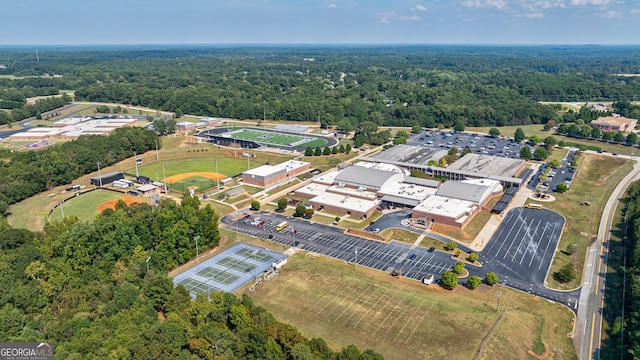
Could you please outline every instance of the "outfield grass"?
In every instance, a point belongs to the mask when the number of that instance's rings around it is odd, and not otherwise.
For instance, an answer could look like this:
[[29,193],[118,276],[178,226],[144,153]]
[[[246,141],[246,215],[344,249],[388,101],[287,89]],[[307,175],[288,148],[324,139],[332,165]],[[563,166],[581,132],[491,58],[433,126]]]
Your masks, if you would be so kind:
[[[294,325],[307,337],[323,337],[334,350],[353,343],[363,349],[371,348],[390,359],[470,359],[476,354],[482,341],[502,314],[496,311],[496,291],[502,291],[500,308],[508,311],[509,325],[522,323],[523,327],[516,333],[498,328],[499,338],[490,338],[486,350],[492,355],[482,359],[527,359],[526,350],[533,349],[539,338],[553,348],[562,348],[567,358],[575,358],[571,339],[566,335],[572,331],[573,314],[563,306],[503,287],[489,287],[484,285],[473,291],[459,286],[455,291],[445,291],[435,285],[426,286],[416,281],[403,278],[395,279],[385,273],[320,256],[316,258],[303,252],[291,257],[279,276],[269,281],[264,281],[250,292],[247,285],[238,292],[249,294],[258,306],[264,307],[281,321]],[[239,240],[283,252],[288,247],[222,229],[222,238],[226,240],[225,246],[230,246]],[[543,319],[538,329],[528,318],[532,315]]]
[[[53,221],[58,221],[63,219],[62,214],[64,211],[64,216],[67,217],[75,216],[81,221],[92,221],[99,214],[98,207],[103,203],[109,201],[120,199],[125,195],[123,194],[105,190],[96,190],[90,192],[84,193],[65,202],[63,206],[59,206],[51,213],[50,220]],[[71,193],[67,193],[67,197],[71,195]]]
[[[552,193],[557,200],[543,204],[547,208],[557,212],[564,216],[567,224],[558,245],[558,250],[555,254],[547,280],[547,286],[557,289],[573,289],[580,285],[587,248],[595,239],[604,207],[615,187],[632,169],[632,162],[621,158],[597,155],[582,155],[578,157],[578,172],[569,190],[564,194]],[[561,284],[554,280],[552,274],[568,263],[572,261],[571,256],[564,252],[569,245],[577,244],[577,256],[574,256],[576,271],[576,279],[569,283]],[[580,205],[585,201],[590,201],[590,205]]]
[[[205,158],[199,156],[195,157],[156,162],[148,164],[138,165],[138,174],[146,176],[156,181],[156,174],[158,181],[161,181],[165,175],[168,177],[174,175],[195,172],[216,172],[216,161],[218,172],[229,177],[235,176],[243,172],[248,170],[247,157],[239,158],[232,158],[221,156],[212,156]],[[253,169],[264,164],[259,163],[250,158],[249,163],[250,168]],[[135,166],[130,168],[126,168],[124,172],[135,174],[136,170]]]

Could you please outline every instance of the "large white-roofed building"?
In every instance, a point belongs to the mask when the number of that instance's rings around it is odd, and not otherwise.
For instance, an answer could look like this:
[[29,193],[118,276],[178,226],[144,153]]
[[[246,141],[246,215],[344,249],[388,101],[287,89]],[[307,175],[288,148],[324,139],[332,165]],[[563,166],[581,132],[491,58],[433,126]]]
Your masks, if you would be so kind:
[[459,228],[463,228],[473,217],[479,211],[480,206],[475,202],[436,195],[431,195],[414,208],[412,214],[412,218],[417,219],[423,219],[431,225],[440,224]]
[[405,175],[400,171],[391,171],[365,167],[361,166],[351,166],[342,170],[334,179],[334,183],[340,186],[344,186],[358,188],[363,188],[366,190],[378,190],[391,183],[402,181]]
[[275,165],[264,165],[251,170],[246,171],[242,173],[242,179],[243,183],[265,188],[279,183],[304,172],[310,170],[310,163],[294,160],[291,160]]
[[365,218],[369,217],[376,209],[378,205],[378,200],[368,200],[348,195],[343,195],[330,192],[325,192],[315,197],[310,199],[309,202],[315,210],[326,210],[358,217]]

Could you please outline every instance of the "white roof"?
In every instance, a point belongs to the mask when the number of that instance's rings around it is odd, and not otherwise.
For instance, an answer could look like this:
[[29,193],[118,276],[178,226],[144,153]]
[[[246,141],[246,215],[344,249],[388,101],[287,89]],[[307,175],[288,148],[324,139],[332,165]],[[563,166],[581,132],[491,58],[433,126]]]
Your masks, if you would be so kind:
[[329,185],[333,184],[335,177],[341,172],[338,170],[333,170],[328,172],[327,172],[313,177],[312,181],[316,183],[319,183]]
[[424,186],[413,184],[408,184],[401,182],[397,182],[386,185],[378,191],[378,194],[383,195],[390,195],[398,197],[414,199],[420,201],[431,195],[435,194],[438,190],[436,188]]
[[295,190],[296,195],[297,194],[304,194],[310,196],[317,196],[323,193],[327,190],[328,186],[316,183],[311,183]]
[[343,209],[351,211],[355,211],[366,212],[372,208],[377,206],[378,201],[366,200],[358,198],[326,192],[309,200],[310,202],[314,202],[330,206],[339,207]]
[[137,190],[144,192],[154,190],[156,189],[156,186],[150,184],[146,184],[137,188]]
[[260,176],[266,176],[282,171],[282,170],[289,171],[309,165],[311,163],[294,160],[290,160],[276,165],[264,165],[254,169],[243,172],[243,175],[247,175],[249,176],[253,175]]
[[352,196],[373,200],[377,199],[377,195],[375,192],[367,191],[361,188],[355,188],[334,186],[330,186],[327,191],[343,195],[347,195]]
[[191,122],[180,122],[175,125],[180,126],[193,126],[191,125],[195,126],[195,123]]
[[415,207],[414,211],[424,212],[444,217],[457,218],[462,215],[468,214],[477,205],[473,202],[435,195],[431,195]]

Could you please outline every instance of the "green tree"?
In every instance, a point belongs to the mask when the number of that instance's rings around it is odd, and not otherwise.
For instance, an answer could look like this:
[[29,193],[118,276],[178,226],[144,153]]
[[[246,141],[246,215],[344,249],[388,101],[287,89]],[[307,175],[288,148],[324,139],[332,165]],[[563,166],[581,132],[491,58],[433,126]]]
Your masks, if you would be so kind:
[[473,275],[475,276],[470,276],[468,280],[467,281],[467,286],[472,290],[477,288],[482,282],[481,278],[477,276]]
[[350,144],[347,144],[345,148],[345,154],[349,154],[351,152],[352,148]]
[[498,283],[499,281],[498,275],[493,272],[489,272],[485,274],[485,278],[484,280],[485,284],[492,286]]
[[458,151],[458,148],[454,147],[453,147],[448,150],[448,154],[449,156],[453,156],[457,155]]
[[638,140],[638,135],[635,133],[632,132],[627,135],[626,140],[627,145],[631,145],[630,146],[637,144]]
[[493,127],[489,129],[489,135],[491,135],[493,137],[499,137],[500,135],[501,134],[499,129],[494,127]]
[[184,115],[183,114],[180,108],[176,108],[175,113],[175,118],[180,118]]
[[465,267],[465,263],[461,261],[458,261],[453,267],[453,272],[454,272],[458,275],[462,274],[464,271]]
[[517,128],[514,135],[514,139],[518,142],[520,142],[524,140],[525,139],[525,135],[524,131],[520,128]]
[[560,167],[562,164],[560,160],[558,159],[554,159],[548,162],[547,163],[548,166],[555,169],[556,168]]
[[340,153],[345,153],[346,150],[345,149],[344,145],[342,144],[341,143],[338,151]]
[[452,241],[450,241],[445,245],[445,249],[449,251],[451,251],[457,249],[458,246],[456,242]]
[[475,252],[471,252],[468,257],[467,260],[471,262],[471,263],[475,263],[479,259],[479,255]]
[[461,153],[460,156],[461,157],[465,156],[467,154],[472,153],[472,151],[469,147],[465,147]]
[[261,205],[259,201],[255,200],[251,202],[251,210],[257,211],[260,210]]
[[603,141],[608,142],[612,140],[614,135],[614,132],[608,131],[604,131],[601,138]]
[[459,132],[463,132],[465,129],[465,125],[463,121],[461,120],[457,120],[455,123],[454,127],[454,131]]
[[613,141],[617,143],[622,143],[626,140],[625,139],[624,133],[623,133],[619,131],[617,132],[616,132],[613,138]]
[[167,134],[174,134],[176,130],[177,123],[175,119],[169,119],[166,121],[167,127]]
[[306,209],[306,208],[304,205],[300,204],[296,206],[294,216],[299,217],[300,217],[304,216]]
[[519,154],[520,158],[527,160],[531,159],[532,157],[531,148],[528,146],[523,146],[521,149]]
[[600,139],[602,135],[601,130],[599,128],[595,127],[591,130],[591,137],[595,139]]
[[104,113],[106,114],[111,113],[111,109],[106,105],[100,105],[95,107],[95,112],[98,113]]
[[546,148],[550,150],[551,149],[557,144],[557,140],[552,136],[549,136],[545,138],[544,141]]
[[322,154],[326,156],[329,155],[331,155],[331,150],[329,146],[325,146]]
[[277,204],[278,210],[283,211],[287,208],[288,203],[286,198],[283,198],[279,199]]
[[304,213],[304,217],[307,218],[311,218],[314,214],[315,212],[313,208],[307,208]]
[[162,136],[167,134],[167,123],[163,120],[157,120],[152,123],[153,128],[158,134],[158,135]]
[[364,136],[360,135],[357,135],[354,140],[354,145],[357,149],[358,148],[364,145],[365,141],[365,140]]
[[313,156],[314,154],[313,149],[309,146],[307,146],[305,150],[305,154],[303,155],[308,156]]
[[338,154],[338,146],[335,146],[331,148],[331,154]]
[[558,272],[554,273],[554,278],[558,281],[562,283],[567,283],[573,281],[576,277],[576,272],[573,263],[569,262],[561,268]]
[[415,134],[421,133],[422,131],[422,127],[418,124],[414,125],[413,124],[411,132]]
[[393,144],[397,145],[402,144],[406,144],[407,142],[407,141],[406,137],[395,137],[393,141]]
[[534,145],[536,145],[540,143],[541,142],[540,138],[536,135],[533,135],[529,137],[529,141]]
[[321,156],[322,154],[322,150],[319,146],[317,147],[316,147],[314,152],[314,156]]
[[547,151],[544,147],[538,146],[533,153],[533,158],[539,160],[546,160],[548,156],[548,152]]
[[442,274],[441,282],[442,286],[449,289],[453,289],[458,286],[458,276],[455,272],[451,271],[447,271]]
[[164,311],[166,309],[165,305],[170,296],[173,288],[173,281],[168,277],[164,274],[157,274],[150,277],[144,284],[143,289],[144,294],[149,300],[156,309],[160,311]]
[[568,189],[568,185],[566,183],[562,182],[556,186],[556,191],[560,193],[563,193],[567,191]]

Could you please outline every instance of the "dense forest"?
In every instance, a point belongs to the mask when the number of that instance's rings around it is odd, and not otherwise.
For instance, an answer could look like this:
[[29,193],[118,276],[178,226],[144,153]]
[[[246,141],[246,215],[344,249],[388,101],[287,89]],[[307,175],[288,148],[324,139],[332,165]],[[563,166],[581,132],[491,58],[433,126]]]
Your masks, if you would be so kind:
[[6,64],[0,74],[19,76],[50,75],[46,77],[0,78],[0,100],[18,101],[32,94],[53,92],[57,89],[75,89],[76,100],[113,102],[150,107],[182,114],[250,119],[262,118],[321,122],[325,127],[332,126],[347,130],[355,128],[363,121],[370,121],[382,126],[401,126],[448,127],[460,122],[468,126],[492,126],[543,123],[558,119],[557,109],[537,101],[633,101],[640,97],[640,78],[614,76],[615,73],[640,73],[640,50],[628,47],[484,47],[467,46],[327,47],[203,47],[95,48],[91,49],[61,48],[41,49],[39,62],[23,48],[0,50],[0,64]]
[[[201,294],[194,302],[182,286],[175,287],[165,271],[185,262],[196,255],[191,240],[195,234],[201,235],[201,247],[206,248],[216,246],[219,240],[217,216],[209,205],[203,208],[197,198],[185,197],[179,206],[170,200],[164,200],[156,207],[146,204],[126,205],[120,201],[114,210],[105,210],[91,223],[80,222],[73,218],[47,225],[44,232],[35,234],[23,229],[13,229],[0,221],[0,305],[0,341],[54,341],[56,359],[69,359],[326,359],[377,360],[383,357],[371,350],[363,351],[352,345],[334,353],[323,339],[307,339],[294,327],[279,322],[263,308],[257,307],[246,295],[240,299],[230,293],[215,292],[208,298]],[[150,256],[150,261],[147,269],[145,260]]]
[[152,131],[137,127],[127,127],[114,130],[113,134],[106,137],[98,135],[81,136],[76,140],[46,148],[38,151],[22,151],[14,152],[0,149],[0,216],[4,215],[10,205],[44,191],[60,185],[68,184],[82,175],[96,171],[99,165],[104,168],[132,156],[134,152],[142,153],[155,148],[158,135]]

